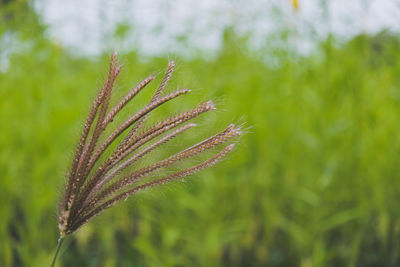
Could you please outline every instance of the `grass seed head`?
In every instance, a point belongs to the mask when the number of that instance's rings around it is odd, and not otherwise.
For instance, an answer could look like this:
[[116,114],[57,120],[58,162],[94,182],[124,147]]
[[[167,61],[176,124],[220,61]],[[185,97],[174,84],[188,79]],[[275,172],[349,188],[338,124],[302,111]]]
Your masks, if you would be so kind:
[[[240,127],[231,124],[225,130],[210,137],[192,146],[184,148],[179,152],[166,158],[139,168],[134,165],[138,160],[159,149],[164,144],[178,137],[185,132],[196,125],[189,121],[204,113],[215,109],[213,102],[209,101],[200,104],[191,110],[167,118],[152,125],[145,127],[145,122],[150,113],[162,105],[190,92],[189,88],[166,94],[164,92],[175,68],[175,63],[171,61],[160,84],[148,104],[114,129],[107,138],[105,130],[113,121],[115,117],[138,93],[154,80],[154,76],[150,76],[137,84],[134,88],[113,107],[109,108],[110,100],[116,79],[123,67],[117,63],[116,53],[111,56],[108,76],[103,87],[99,92],[91,108],[76,149],[65,187],[64,195],[59,214],[59,227],[61,236],[71,234],[95,216],[112,206],[138,192],[148,188],[161,185],[174,180],[181,179],[215,164],[233,149],[233,139],[241,134]],[[231,142],[212,157],[198,164],[164,176],[152,178],[155,172],[163,168],[170,167],[212,149]],[[115,142],[119,142],[110,156],[105,156],[105,152]],[[119,141],[118,136],[126,134],[124,138]],[[123,174],[127,169],[131,172]]]

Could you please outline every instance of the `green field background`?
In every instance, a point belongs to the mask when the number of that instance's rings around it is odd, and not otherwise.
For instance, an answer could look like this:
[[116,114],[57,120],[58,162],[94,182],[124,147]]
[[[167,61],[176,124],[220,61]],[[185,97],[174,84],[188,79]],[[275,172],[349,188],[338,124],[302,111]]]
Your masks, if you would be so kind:
[[[201,101],[215,99],[219,111],[200,118],[198,130],[194,136],[188,135],[182,140],[188,144],[233,122],[243,124],[245,133],[231,155],[215,167],[195,175],[184,182],[176,182],[138,194],[95,219],[65,240],[57,266],[385,266],[400,266],[400,37],[385,31],[373,36],[359,35],[345,42],[337,42],[334,35],[319,42],[314,52],[304,57],[284,48],[267,52],[274,57],[274,65],[265,58],[266,51],[250,49],[246,38],[238,37],[231,29],[225,29],[223,46],[214,57],[207,57],[199,53],[190,58],[175,57],[178,67],[168,91],[189,86],[194,90],[192,94],[162,108],[153,118],[163,118],[166,114],[185,110]],[[0,26],[0,37],[11,31],[20,39],[20,52],[8,53],[8,66],[0,74],[0,266],[49,266],[58,237],[57,218],[57,205],[79,133],[90,104],[105,77],[111,49],[100,56],[79,56],[46,38],[43,32],[45,27],[29,8],[3,5],[0,14],[12,13],[17,14]],[[123,51],[118,56],[125,67],[117,90],[121,95],[151,73],[164,70],[168,61],[168,56],[142,58],[136,51]],[[126,112],[131,113],[144,105],[160,80],[160,75],[137,101],[128,106]],[[3,42],[0,50],[6,51],[9,47]],[[170,149],[180,148],[179,142]]]

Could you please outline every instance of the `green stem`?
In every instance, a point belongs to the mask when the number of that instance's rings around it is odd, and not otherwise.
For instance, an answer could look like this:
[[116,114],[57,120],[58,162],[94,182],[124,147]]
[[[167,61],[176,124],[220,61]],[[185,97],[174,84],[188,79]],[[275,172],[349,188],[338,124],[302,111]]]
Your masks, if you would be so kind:
[[58,243],[56,249],[55,254],[52,261],[51,266],[52,267],[53,267],[56,261],[59,251],[63,241],[63,237],[60,236],[58,240]]

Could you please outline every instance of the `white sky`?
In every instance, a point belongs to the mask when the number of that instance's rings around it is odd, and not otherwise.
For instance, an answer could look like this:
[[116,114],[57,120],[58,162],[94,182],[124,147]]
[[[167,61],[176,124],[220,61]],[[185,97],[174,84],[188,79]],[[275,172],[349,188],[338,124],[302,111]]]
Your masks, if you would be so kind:
[[[173,1],[163,0],[120,0],[116,1],[96,0],[37,0],[35,5],[45,23],[50,25],[48,34],[55,40],[73,49],[79,53],[96,54],[107,48],[121,49],[136,48],[146,54],[174,53],[186,54],[195,49],[206,51],[216,50],[221,44],[221,32],[228,25],[235,25],[235,29],[241,33],[252,32],[254,45],[262,43],[267,35],[274,32],[279,27],[290,27],[298,37],[307,39],[324,36],[330,31],[342,37],[350,37],[363,31],[374,33],[386,28],[396,31],[400,31],[400,0],[299,0],[299,10],[295,12],[290,0],[177,0]],[[112,34],[118,23],[128,23],[131,27],[128,39],[120,43],[106,36]],[[306,41],[300,48],[304,53],[311,48]],[[189,37],[185,42],[177,42],[180,37]],[[326,5],[328,12],[324,11],[323,2]]]

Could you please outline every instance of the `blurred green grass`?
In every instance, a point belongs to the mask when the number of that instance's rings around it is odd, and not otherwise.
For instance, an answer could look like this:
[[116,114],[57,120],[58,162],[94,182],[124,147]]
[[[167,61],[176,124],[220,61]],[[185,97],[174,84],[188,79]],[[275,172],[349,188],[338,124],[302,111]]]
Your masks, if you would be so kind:
[[[330,38],[320,44],[319,53],[303,57],[281,52],[277,54],[280,66],[271,67],[263,61],[262,52],[249,51],[244,41],[226,31],[224,45],[215,59],[205,60],[200,56],[190,60],[178,59],[178,69],[170,88],[190,86],[195,91],[178,104],[180,111],[207,98],[218,99],[221,111],[200,120],[204,135],[208,129],[220,128],[231,122],[244,122],[248,129],[234,155],[214,168],[187,180],[142,193],[91,222],[67,241],[59,262],[60,266],[399,266],[400,212],[398,208],[400,193],[400,68],[399,37],[386,32],[373,36],[361,35],[339,46]],[[0,240],[0,266],[45,266],[50,263],[58,236],[56,205],[83,119],[106,70],[108,55],[97,58],[78,58],[45,39],[29,37],[30,44],[23,53],[11,53],[7,70],[0,73]],[[119,55],[125,66],[120,91],[126,90],[155,70],[162,70],[166,65],[166,58],[152,58],[143,63],[135,52]],[[165,113],[177,107],[169,105],[163,109]],[[138,101],[129,108],[138,108]],[[148,88],[144,98],[152,93]]]

